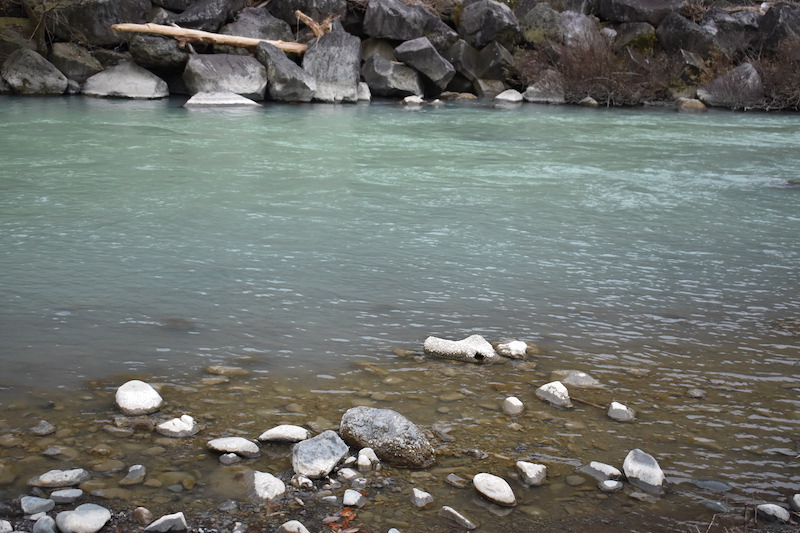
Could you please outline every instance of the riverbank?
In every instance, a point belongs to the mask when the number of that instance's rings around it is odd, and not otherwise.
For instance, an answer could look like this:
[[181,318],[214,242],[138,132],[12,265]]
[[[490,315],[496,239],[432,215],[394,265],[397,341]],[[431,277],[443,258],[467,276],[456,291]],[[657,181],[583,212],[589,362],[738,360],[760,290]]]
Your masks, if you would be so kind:
[[[177,94],[234,93],[255,101],[320,102],[356,102],[376,96],[400,99],[411,95],[432,101],[442,94],[505,101],[601,106],[676,105],[680,110],[697,111],[709,106],[737,109],[794,110],[800,108],[797,60],[799,7],[796,3],[733,4],[718,2],[627,0],[569,1],[554,5],[521,1],[506,4],[491,0],[421,4],[391,0],[316,2],[312,0],[293,2],[291,9],[266,3],[257,7],[237,0],[199,0],[195,2],[152,2],[143,0],[101,9],[86,1],[43,6],[31,0],[2,4],[0,31],[0,91],[21,94],[83,94],[112,97],[159,98]],[[156,33],[181,31],[174,27],[205,32],[202,37],[167,37]],[[114,24],[148,22],[150,28],[114,31]],[[244,45],[230,42],[229,36],[248,38]],[[211,103],[231,105],[230,95]]]

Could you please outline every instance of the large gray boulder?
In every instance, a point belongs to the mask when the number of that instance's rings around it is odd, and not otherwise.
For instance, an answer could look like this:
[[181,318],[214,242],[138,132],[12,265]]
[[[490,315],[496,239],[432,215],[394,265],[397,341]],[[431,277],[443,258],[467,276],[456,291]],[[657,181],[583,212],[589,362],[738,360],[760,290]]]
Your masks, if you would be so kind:
[[464,40],[460,39],[449,48],[443,56],[452,64],[456,71],[470,81],[480,78],[484,68],[483,62],[479,51]]
[[0,75],[15,93],[27,95],[59,95],[64,93],[68,86],[68,80],[55,66],[35,51],[25,48],[20,48],[11,53],[0,69]]
[[443,51],[454,43],[458,38],[457,34],[436,16],[420,5],[409,5],[400,0],[370,0],[364,16],[363,29],[365,34],[371,37],[403,41],[411,40],[421,37],[427,37],[438,50]]
[[540,73],[539,78],[527,88],[523,95],[524,100],[531,103],[552,104],[563,104],[566,100],[563,78],[559,72],[553,69],[547,69]]
[[436,87],[441,91],[445,89],[455,74],[455,69],[452,64],[439,54],[427,37],[422,37],[407,41],[396,47],[394,53],[399,60],[419,72]]
[[325,35],[314,41],[304,56],[302,65],[305,70],[314,77],[317,86],[314,99],[319,101],[331,103],[346,102],[356,102],[358,98],[358,84],[360,80],[360,42],[359,38],[342,31],[337,31]]
[[182,27],[212,32],[217,32],[223,24],[233,19],[234,15],[244,7],[244,0],[195,0],[188,8],[179,15],[175,17],[173,21]]
[[460,37],[480,49],[494,40],[506,46],[513,46],[521,38],[519,22],[511,9],[506,5],[495,0],[477,0],[466,5],[463,9],[459,18],[457,27]]
[[74,43],[65,43],[60,42],[53,43],[49,57],[50,62],[69,79],[82,84],[90,77],[103,70],[102,64],[95,58],[91,54],[87,48]]
[[479,55],[480,59],[479,68],[480,74],[479,78],[493,80],[505,80],[509,71],[513,68],[514,63],[514,59],[511,53],[499,42],[493,41],[482,49]]
[[612,22],[647,22],[654,26],[656,26],[670,13],[679,11],[684,0],[600,0],[598,8],[598,12],[601,19]]
[[308,102],[312,100],[316,91],[316,81],[313,76],[287,57],[283,51],[268,43],[260,43],[256,50],[256,59],[266,67],[267,73],[269,95],[273,100],[293,102]]
[[659,44],[666,50],[670,52],[676,52],[681,49],[698,54],[703,57],[707,57],[715,47],[714,36],[704,27],[691,21],[677,13],[670,13],[661,23],[658,27],[656,33]]
[[[166,82],[154,74],[132,62],[125,62],[109,68],[89,78],[84,84],[83,93],[90,96],[127,98],[136,99],[154,99],[167,97],[170,93]],[[145,414],[158,410],[160,396],[144,397],[144,390],[136,392],[141,400],[135,399],[127,403],[120,403],[120,394],[118,390],[118,404],[125,414]],[[136,407],[128,408],[128,404]]]
[[567,11],[560,14],[562,24],[564,32],[563,35],[564,44],[569,48],[586,51],[601,46],[605,45],[604,39],[599,31],[596,19],[594,17],[571,11]]
[[312,438],[296,443],[292,449],[292,466],[296,474],[313,479],[321,478],[329,474],[336,466],[349,453],[349,447],[336,432],[328,430]]
[[655,42],[657,41],[656,30],[651,24],[644,22],[621,23],[617,28],[617,31],[612,44],[614,51],[618,52],[626,47],[630,47],[639,52],[645,54],[652,52]]
[[401,96],[420,95],[425,94],[420,74],[415,70],[401,63],[389,60],[379,54],[374,54],[365,61],[361,69],[361,75],[373,95],[384,96]]
[[313,19],[318,22],[332,16],[337,16],[342,17],[346,14],[347,5],[346,0],[281,0],[268,2],[267,8],[274,16],[288,23],[290,26],[295,27],[297,23],[297,18],[295,15],[295,11],[299,10]]
[[761,35],[760,43],[764,50],[775,53],[780,51],[783,44],[800,41],[800,5],[794,3],[782,2],[771,7],[764,15],[761,19],[759,26],[759,31]]
[[[252,38],[273,40],[292,41],[294,37],[291,28],[288,23],[274,16],[264,8],[251,7],[244,9],[237,14],[234,22],[224,25],[218,33]],[[248,50],[244,48],[222,45],[214,45],[214,53],[225,53],[243,55],[248,55]]]
[[711,8],[706,12],[701,23],[703,27],[714,39],[721,51],[730,57],[748,50],[757,40],[759,36],[760,15],[752,11],[740,11],[732,13],[720,8]]
[[263,100],[266,92],[267,84],[267,77],[266,68],[255,57],[226,54],[198,54],[190,56],[183,73],[183,79],[191,95],[201,92],[232,92],[254,100]]
[[559,12],[555,10],[547,3],[539,3],[526,13],[520,22],[520,32],[525,41],[533,45],[540,45],[548,41],[563,42],[564,36],[564,29]]
[[189,56],[188,49],[180,47],[177,40],[170,37],[156,35],[138,34],[133,36],[129,45],[129,49],[132,57],[137,64],[143,67],[160,71],[174,71],[180,73],[185,66]]
[[708,106],[723,107],[738,109],[756,107],[763,103],[764,96],[764,88],[759,74],[751,63],[744,63],[697,89],[697,97]]
[[79,40],[83,43],[98,46],[108,46],[120,44],[127,38],[125,33],[118,33],[111,29],[111,25],[119,23],[146,23],[151,4],[149,0],[64,0],[54,4],[47,3],[44,10],[37,4],[46,5],[39,2],[26,0],[26,3],[32,4],[29,10],[36,15],[42,16],[48,32],[60,40],[67,41]]
[[377,456],[383,461],[395,466],[413,468],[427,468],[435,463],[435,454],[433,448],[420,429],[401,414],[392,410],[360,406],[349,409],[342,417],[340,425],[340,432],[345,441],[358,448],[371,447]]

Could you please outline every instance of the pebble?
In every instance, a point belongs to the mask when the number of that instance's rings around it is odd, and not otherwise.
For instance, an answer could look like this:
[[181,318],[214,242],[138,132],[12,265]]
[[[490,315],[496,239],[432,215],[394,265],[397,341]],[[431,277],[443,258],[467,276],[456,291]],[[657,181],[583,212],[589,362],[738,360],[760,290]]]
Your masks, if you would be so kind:
[[468,518],[451,507],[447,506],[443,506],[438,513],[439,516],[453,521],[468,530],[476,529],[478,526]]
[[56,518],[56,523],[59,529],[63,533],[97,533],[108,521],[111,517],[110,511],[102,506],[90,503],[78,506],[75,510],[59,512]]
[[55,506],[55,502],[51,499],[40,498],[33,496],[23,496],[20,501],[21,507],[23,511],[26,515],[32,515],[52,510]]
[[429,505],[434,502],[433,496],[429,493],[413,487],[412,491],[411,498],[410,498],[413,505],[419,508],[423,508]]
[[33,478],[28,481],[28,485],[40,487],[53,488],[67,487],[77,485],[89,479],[90,475],[85,469],[72,469],[70,470],[52,470]]
[[207,443],[207,447],[214,451],[225,453],[234,453],[241,456],[249,458],[254,458],[260,456],[260,450],[257,444],[242,437],[225,437],[211,440]]
[[351,489],[347,489],[344,494],[343,499],[343,505],[347,507],[356,507],[360,508],[364,506],[368,501],[367,497],[360,492],[356,490]]
[[200,429],[199,425],[195,421],[190,415],[183,415],[179,418],[175,418],[157,425],[155,430],[159,433],[168,437],[179,438],[183,438],[192,436],[198,433]]
[[634,420],[636,416],[635,410],[615,401],[612,401],[608,409],[607,415],[612,419],[621,422],[630,422]]
[[152,413],[159,410],[163,403],[163,399],[155,390],[151,385],[139,380],[132,380],[127,382],[118,388],[115,396],[116,404],[125,415],[140,415]]
[[148,509],[144,507],[137,507],[132,513],[134,518],[139,524],[143,525],[147,525],[153,522],[153,516],[152,512]]
[[242,461],[242,457],[234,453],[227,453],[220,455],[219,460],[222,465],[228,466],[240,463]]
[[263,501],[271,501],[282,496],[286,493],[286,487],[283,481],[269,473],[254,471],[252,474],[251,484],[255,495]]
[[172,514],[163,516],[146,527],[145,531],[159,532],[176,531],[183,531],[188,529],[187,523],[183,512],[179,512]]
[[75,502],[83,496],[84,492],[83,490],[76,488],[74,489],[63,489],[54,491],[50,494],[50,498],[57,504],[67,504]]
[[538,388],[535,393],[537,397],[558,407],[571,408],[572,405],[567,388],[559,381],[553,381]]
[[527,486],[536,486],[541,485],[545,481],[547,469],[545,465],[532,463],[523,461],[517,461],[515,466],[520,474],[523,482]]
[[293,443],[302,441],[310,438],[311,434],[308,430],[300,426],[284,424],[272,428],[262,433],[258,438],[259,441],[284,442],[288,442]]
[[565,477],[565,482],[568,486],[575,487],[583,485],[586,479],[581,476],[572,474],[574,475],[569,475]]
[[357,466],[360,471],[380,470],[381,466],[381,463],[374,450],[368,446],[359,450],[357,461]]
[[516,505],[516,498],[510,486],[504,479],[489,473],[479,473],[473,477],[473,484],[478,492],[494,503],[504,506],[512,506]]
[[620,479],[622,476],[622,472],[616,468],[610,465],[594,461],[593,461],[580,469],[581,472],[589,475],[600,481],[612,479]]
[[119,482],[120,485],[125,486],[134,485],[143,483],[146,475],[146,468],[142,465],[134,465],[129,468],[128,472],[124,478]]
[[516,397],[511,396],[505,399],[502,404],[502,408],[503,412],[509,415],[517,415],[523,412],[524,406],[522,402]]
[[309,530],[300,522],[296,520],[292,520],[286,522],[281,525],[278,531],[281,533],[309,533]]
[[71,461],[76,459],[81,454],[75,449],[70,447],[54,445],[56,446],[50,446],[41,453],[44,455],[60,461]]
[[609,493],[617,492],[621,490],[624,486],[622,482],[618,480],[607,479],[599,482],[598,487],[601,491]]
[[51,424],[45,420],[41,420],[37,425],[31,428],[31,432],[35,435],[40,436],[45,436],[56,432],[56,427]]

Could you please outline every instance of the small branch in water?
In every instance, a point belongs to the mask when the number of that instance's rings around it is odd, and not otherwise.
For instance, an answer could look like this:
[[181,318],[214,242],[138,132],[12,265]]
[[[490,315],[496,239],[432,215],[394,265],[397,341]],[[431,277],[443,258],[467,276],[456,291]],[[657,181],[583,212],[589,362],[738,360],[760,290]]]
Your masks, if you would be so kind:
[[606,407],[588,401],[573,397],[571,397],[572,400],[582,404],[594,407],[605,411]]

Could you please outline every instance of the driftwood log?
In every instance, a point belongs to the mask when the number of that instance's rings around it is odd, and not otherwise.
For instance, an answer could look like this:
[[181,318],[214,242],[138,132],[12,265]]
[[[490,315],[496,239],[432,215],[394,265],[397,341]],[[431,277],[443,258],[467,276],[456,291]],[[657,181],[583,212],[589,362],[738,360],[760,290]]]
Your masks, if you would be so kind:
[[306,44],[276,40],[259,39],[230,35],[218,34],[199,30],[187,29],[150,23],[141,24],[127,23],[121,23],[110,26],[116,32],[143,33],[162,35],[173,37],[181,43],[192,42],[210,44],[219,44],[254,49],[260,42],[266,42],[288,53],[303,54],[308,49]]

